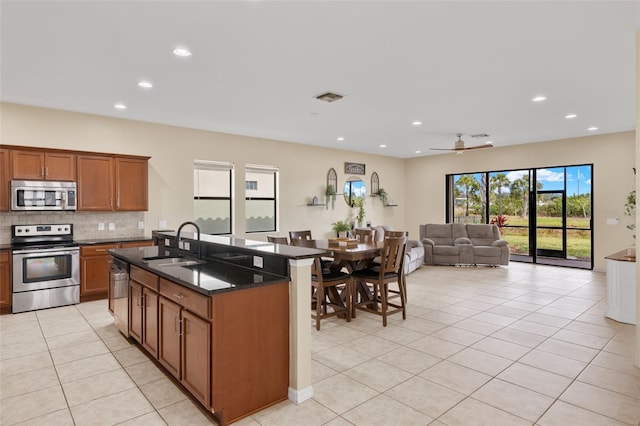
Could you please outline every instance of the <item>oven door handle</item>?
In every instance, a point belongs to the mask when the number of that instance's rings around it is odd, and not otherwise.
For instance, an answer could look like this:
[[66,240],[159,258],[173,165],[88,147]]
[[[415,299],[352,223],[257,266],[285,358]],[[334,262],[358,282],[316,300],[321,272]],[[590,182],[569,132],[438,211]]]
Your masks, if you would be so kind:
[[57,247],[59,248],[39,249],[34,250],[32,249],[25,249],[13,250],[12,253],[14,255],[18,255],[27,257],[41,254],[54,255],[61,254],[61,255],[65,254],[70,254],[79,253],[79,247],[73,248],[63,248]]

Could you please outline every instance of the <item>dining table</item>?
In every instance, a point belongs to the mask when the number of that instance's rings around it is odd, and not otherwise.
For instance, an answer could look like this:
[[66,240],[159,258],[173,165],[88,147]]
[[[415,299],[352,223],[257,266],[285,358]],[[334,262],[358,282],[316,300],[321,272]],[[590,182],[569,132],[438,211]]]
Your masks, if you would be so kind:
[[[375,258],[381,255],[384,246],[384,242],[359,242],[357,246],[351,247],[344,245],[330,244],[329,240],[315,240],[316,248],[326,250],[333,259],[331,269],[339,269],[346,268],[349,273],[358,270],[365,269],[370,266]],[[353,294],[354,301],[359,296],[360,301],[369,300],[375,305],[374,297],[366,283],[357,282],[354,289]],[[340,301],[344,304],[352,304],[353,301],[348,301],[344,300],[344,296],[337,293],[331,294],[330,291],[329,296],[333,303]],[[353,307],[350,309],[353,317]]]

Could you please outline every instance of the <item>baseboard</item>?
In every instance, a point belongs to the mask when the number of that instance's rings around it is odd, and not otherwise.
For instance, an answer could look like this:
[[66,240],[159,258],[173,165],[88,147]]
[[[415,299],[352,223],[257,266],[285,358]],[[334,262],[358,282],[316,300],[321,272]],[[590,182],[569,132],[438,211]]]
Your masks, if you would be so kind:
[[313,386],[309,386],[309,387],[299,390],[294,389],[290,387],[288,389],[288,399],[295,403],[295,404],[299,404],[303,402],[312,398],[313,396]]

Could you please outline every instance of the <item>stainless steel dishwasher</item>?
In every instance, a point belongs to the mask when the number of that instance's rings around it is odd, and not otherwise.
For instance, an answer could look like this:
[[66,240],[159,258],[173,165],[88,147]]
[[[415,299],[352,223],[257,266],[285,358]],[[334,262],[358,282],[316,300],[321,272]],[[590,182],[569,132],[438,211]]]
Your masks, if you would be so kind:
[[113,309],[114,323],[121,333],[129,338],[128,324],[129,326],[128,315],[129,283],[129,264],[113,257],[110,269],[110,289],[113,305]]

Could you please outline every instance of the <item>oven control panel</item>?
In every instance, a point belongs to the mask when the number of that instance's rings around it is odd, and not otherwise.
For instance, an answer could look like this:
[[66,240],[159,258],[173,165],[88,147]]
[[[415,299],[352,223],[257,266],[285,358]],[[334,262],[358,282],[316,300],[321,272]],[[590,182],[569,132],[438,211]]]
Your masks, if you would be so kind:
[[56,236],[73,235],[72,224],[52,224],[50,225],[14,225],[13,230],[13,236]]

